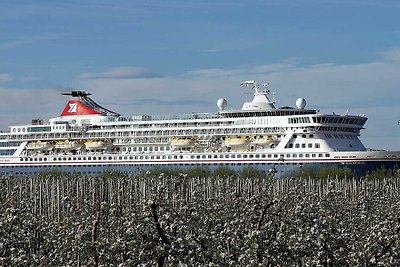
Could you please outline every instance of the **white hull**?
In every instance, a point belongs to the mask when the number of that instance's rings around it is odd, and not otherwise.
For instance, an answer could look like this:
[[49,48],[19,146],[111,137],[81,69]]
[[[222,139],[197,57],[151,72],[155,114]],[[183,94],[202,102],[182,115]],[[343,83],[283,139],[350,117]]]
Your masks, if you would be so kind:
[[97,154],[85,156],[78,156],[56,157],[52,156],[30,157],[21,158],[17,157],[0,157],[0,165],[4,166],[0,169],[0,173],[30,174],[45,170],[57,170],[69,172],[79,172],[89,174],[96,174],[105,170],[117,170],[132,173],[153,168],[157,166],[184,167],[188,168],[198,166],[207,168],[224,167],[237,168],[246,166],[253,167],[267,171],[275,170],[280,171],[282,176],[287,171],[297,170],[303,166],[310,166],[320,168],[326,166],[339,166],[346,167],[357,170],[366,170],[375,167],[381,167],[392,168],[397,165],[400,165],[400,151],[396,152],[376,151],[372,152],[354,152],[350,154],[338,152],[323,153],[322,157],[312,158],[279,158],[280,154],[250,153],[252,152],[240,153],[235,152],[223,153],[181,153],[180,156],[175,158],[172,154],[154,154],[130,155],[116,156],[112,154]]

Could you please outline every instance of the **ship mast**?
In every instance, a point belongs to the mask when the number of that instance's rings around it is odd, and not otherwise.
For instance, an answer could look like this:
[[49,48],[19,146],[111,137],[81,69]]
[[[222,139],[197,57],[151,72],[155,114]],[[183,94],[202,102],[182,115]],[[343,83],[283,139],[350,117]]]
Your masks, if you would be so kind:
[[275,101],[273,100],[271,101],[268,96],[270,94],[269,83],[262,84],[262,88],[260,88],[260,86],[256,81],[252,80],[247,80],[249,81],[245,81],[241,82],[241,86],[251,87],[254,91],[254,99],[250,102],[246,102],[243,107],[242,110],[261,109],[275,109],[275,105],[274,107]]

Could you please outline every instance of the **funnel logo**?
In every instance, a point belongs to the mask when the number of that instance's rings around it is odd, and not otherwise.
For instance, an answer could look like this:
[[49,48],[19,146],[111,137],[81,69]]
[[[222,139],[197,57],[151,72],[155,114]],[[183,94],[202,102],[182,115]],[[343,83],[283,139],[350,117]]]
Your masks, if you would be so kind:
[[70,103],[69,106],[68,113],[76,113],[77,111],[78,104],[76,103]]

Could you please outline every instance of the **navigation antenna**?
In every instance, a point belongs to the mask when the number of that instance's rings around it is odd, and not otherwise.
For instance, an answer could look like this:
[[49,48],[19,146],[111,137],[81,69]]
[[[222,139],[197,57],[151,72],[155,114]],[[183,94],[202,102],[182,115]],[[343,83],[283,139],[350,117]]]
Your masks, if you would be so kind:
[[270,94],[270,90],[269,88],[270,84],[268,83],[266,83],[262,84],[263,89],[260,89],[260,85],[254,80],[249,80],[241,82],[241,86],[252,87],[253,90],[254,88],[254,95],[265,95],[270,102],[270,103],[275,104],[275,98],[276,94],[274,91],[272,94],[272,101],[269,100],[268,95]]

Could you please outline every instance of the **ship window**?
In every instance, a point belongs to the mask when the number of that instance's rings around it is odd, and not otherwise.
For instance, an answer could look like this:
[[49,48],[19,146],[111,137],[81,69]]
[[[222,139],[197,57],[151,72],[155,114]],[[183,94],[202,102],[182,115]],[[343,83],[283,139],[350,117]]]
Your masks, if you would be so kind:
[[301,146],[303,148],[307,147],[305,146],[307,145],[303,143]]
[[249,158],[253,158],[253,157],[252,153],[250,156],[249,154]]
[[293,154],[292,157],[295,158],[297,157],[297,154]]
[[268,154],[267,157],[270,158],[271,158],[271,154]]
[[309,154],[305,154],[305,157],[309,158],[307,157],[311,156]]
[[237,155],[237,158],[241,158],[241,155]]
[[312,154],[312,157],[316,157],[316,154]]
[[289,158],[292,156],[290,154],[286,154],[286,157]]
[[330,154],[325,154],[325,157],[330,157]]
[[318,143],[316,143],[315,146],[315,148],[320,148],[320,144]]
[[274,158],[277,158],[279,156],[276,154],[274,154]]
[[311,134],[310,133],[309,138],[314,138],[314,136],[315,135]]
[[312,144],[310,142],[308,145],[308,148],[312,148]]
[[323,157],[323,154],[318,154],[318,157]]
[[260,158],[260,156],[261,155],[257,154],[256,153],[255,158]]
[[300,146],[300,144],[295,144],[295,148],[299,148]]
[[243,158],[247,158],[248,155],[243,155]]

